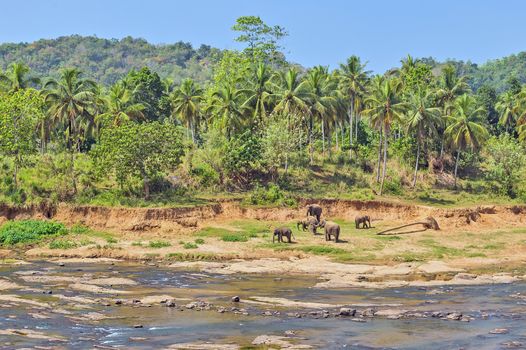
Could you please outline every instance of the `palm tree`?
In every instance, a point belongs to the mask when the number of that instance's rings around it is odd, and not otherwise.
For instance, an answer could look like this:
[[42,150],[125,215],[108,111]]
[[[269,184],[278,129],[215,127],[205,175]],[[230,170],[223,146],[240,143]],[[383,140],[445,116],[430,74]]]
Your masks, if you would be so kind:
[[173,115],[178,117],[186,124],[187,128],[191,133],[192,141],[195,143],[196,128],[199,123],[200,111],[200,106],[202,99],[203,90],[190,79],[186,79],[173,91],[172,98]]
[[519,115],[519,108],[520,108],[518,96],[511,91],[507,91],[501,95],[498,101],[495,106],[496,110],[500,113],[499,123],[506,128],[506,131],[508,134],[510,126],[513,127]]
[[[388,139],[393,122],[399,122],[402,118],[405,107],[404,103],[400,101],[400,95],[402,87],[401,81],[396,78],[385,79],[377,78],[376,88],[371,95],[367,98],[365,102],[368,108],[363,111],[364,115],[369,116],[372,125],[380,131],[383,135],[383,163],[382,176],[380,188],[380,196],[383,190],[386,173]],[[381,148],[381,140],[379,146]]]
[[100,114],[96,119],[104,120],[108,119],[113,126],[118,126],[130,121],[136,121],[145,120],[145,116],[143,112],[146,107],[140,103],[133,103],[133,99],[132,92],[126,88],[126,84],[122,81],[119,81],[111,87],[108,94],[104,99],[105,112]]
[[[305,120],[310,115],[309,102],[310,94],[305,83],[300,80],[299,73],[296,68],[290,68],[284,72],[278,71],[273,77],[271,81],[271,87],[272,93],[269,97],[274,106],[272,113],[287,118],[287,127],[289,131],[292,129],[291,119],[295,121],[301,119]],[[288,157],[284,168],[288,169]],[[300,140],[297,144],[301,144],[302,134],[299,135]]]
[[[340,64],[340,70],[339,74],[340,80],[340,90],[349,97],[348,109],[347,114],[348,114],[350,131],[349,132],[349,136],[350,144],[353,145],[353,119],[356,119],[355,134],[355,138],[357,138],[358,132],[358,119],[356,113],[365,92],[369,71],[365,71],[366,64],[362,64],[359,57],[353,55],[347,59],[346,64]],[[350,151],[350,156],[352,156],[352,151]]]
[[63,125],[66,141],[66,145],[69,150],[73,150],[73,140],[77,135],[80,126],[84,120],[91,118],[90,110],[93,106],[93,100],[96,87],[96,83],[90,80],[82,79],[80,70],[72,68],[67,68],[61,71],[60,80],[49,80],[44,86],[44,91],[45,101],[49,107],[48,111],[54,123]]
[[241,92],[247,95],[246,99],[242,106],[245,109],[249,109],[253,111],[253,118],[262,123],[268,114],[268,105],[270,93],[269,86],[272,75],[269,66],[264,63],[259,63],[256,68],[254,79],[249,79],[247,82],[248,88],[242,89]]
[[337,101],[335,95],[335,82],[328,73],[328,67],[317,66],[310,70],[306,76],[305,83],[309,93],[309,98],[308,102],[310,110],[309,137],[311,160],[311,165],[313,161],[313,150],[312,135],[313,119],[315,116],[320,119],[322,132],[322,141],[323,153],[325,156],[325,131],[327,123],[327,119],[331,117],[332,113],[336,106]]
[[30,68],[26,64],[22,63],[13,63],[9,65],[7,72],[0,73],[0,83],[5,85],[9,91],[15,91],[29,87],[32,84],[37,84],[41,81],[38,78],[29,76]]
[[[455,99],[459,96],[470,91],[470,88],[466,81],[466,76],[459,77],[457,76],[455,67],[449,63],[443,68],[440,76],[438,89],[436,94],[440,105],[443,109],[442,114],[446,120],[450,116],[452,108],[453,108]],[[441,140],[440,158],[443,154],[444,137],[442,135]]]
[[459,97],[455,100],[455,104],[450,118],[450,123],[446,129],[445,133],[449,140],[451,146],[457,152],[455,164],[454,176],[455,180],[454,185],[457,189],[457,174],[459,157],[461,152],[469,148],[473,150],[479,149],[482,143],[489,136],[487,129],[478,121],[484,112],[484,108],[476,105],[475,99],[471,96],[464,94]]
[[420,90],[416,93],[411,95],[408,104],[408,111],[406,115],[405,121],[408,133],[412,131],[415,133],[417,144],[417,150],[414,175],[412,186],[414,188],[416,184],[419,164],[421,145],[425,136],[432,134],[436,134],[437,128],[442,122],[440,108],[434,106],[434,95],[429,91],[424,91]]
[[241,103],[242,97],[242,92],[231,85],[223,85],[213,93],[211,101],[206,110],[212,113],[213,116],[217,116],[218,119],[215,121],[219,123],[220,129],[224,130],[228,138],[232,137],[233,132],[240,130],[243,125],[245,125],[246,120],[245,119],[244,110]]

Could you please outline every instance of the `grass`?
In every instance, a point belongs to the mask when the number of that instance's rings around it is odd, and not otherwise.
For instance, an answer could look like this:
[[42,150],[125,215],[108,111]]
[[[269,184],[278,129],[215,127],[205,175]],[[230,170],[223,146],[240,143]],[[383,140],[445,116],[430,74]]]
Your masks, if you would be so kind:
[[143,243],[139,241],[135,241],[137,242],[132,242],[132,244],[130,245],[135,246],[142,247],[143,245]]
[[194,243],[190,242],[188,242],[183,245],[184,250],[185,249],[194,249],[198,248],[198,245]]
[[221,236],[221,240],[227,242],[247,242],[249,238],[245,235],[233,234],[224,234]]
[[160,240],[158,241],[150,241],[149,243],[149,247],[152,248],[159,248],[170,247],[171,245],[171,243],[166,241],[162,241]]
[[65,240],[55,240],[49,243],[49,248],[52,249],[64,249],[62,250],[72,249],[78,247],[78,244],[70,240],[69,240],[63,239]]
[[197,244],[203,244],[205,243],[204,239],[200,238],[196,238],[194,242]]

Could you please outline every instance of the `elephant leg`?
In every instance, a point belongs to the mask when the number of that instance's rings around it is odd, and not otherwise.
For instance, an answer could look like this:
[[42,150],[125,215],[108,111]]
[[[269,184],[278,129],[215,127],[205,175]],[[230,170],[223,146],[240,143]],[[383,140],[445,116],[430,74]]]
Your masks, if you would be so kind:
[[288,241],[288,243],[292,243],[291,236],[290,234],[287,235]]

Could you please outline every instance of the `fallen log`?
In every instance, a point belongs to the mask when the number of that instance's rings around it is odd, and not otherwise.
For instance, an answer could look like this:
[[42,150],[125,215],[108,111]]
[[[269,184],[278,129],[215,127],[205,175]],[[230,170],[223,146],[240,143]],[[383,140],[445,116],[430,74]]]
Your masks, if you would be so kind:
[[[377,235],[382,235],[388,232],[389,232],[403,228],[416,225],[423,225],[424,229],[427,229],[440,230],[440,228],[437,221],[432,217],[427,217],[424,221],[416,222],[408,224],[407,224],[393,228],[388,229],[377,233]],[[395,234],[401,234],[399,233],[392,233]]]

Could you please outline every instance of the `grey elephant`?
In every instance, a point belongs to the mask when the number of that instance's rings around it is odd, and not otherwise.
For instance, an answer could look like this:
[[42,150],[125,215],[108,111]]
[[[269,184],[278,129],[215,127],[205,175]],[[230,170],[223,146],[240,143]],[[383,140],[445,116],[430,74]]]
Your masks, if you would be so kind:
[[294,237],[290,228],[284,227],[281,227],[274,229],[273,238],[273,240],[271,241],[275,242],[275,238],[277,235],[278,239],[278,242],[284,242],[284,241],[283,237],[287,237],[288,241],[288,243],[291,243],[292,242],[291,237]]
[[308,229],[311,233],[316,234],[316,230],[319,224],[319,222],[315,217],[311,216],[310,216],[305,219],[303,219],[297,222],[297,227],[298,231],[301,227],[304,232]]
[[331,221],[327,221],[323,220],[320,224],[319,227],[324,227],[325,231],[325,238],[326,242],[331,240],[331,236],[334,236],[336,242],[340,241],[339,240],[340,230],[340,226],[336,223]]
[[322,207],[316,204],[311,204],[307,206],[307,216],[315,216],[318,222],[320,222],[320,218],[322,213]]
[[362,224],[362,228],[370,228],[371,226],[371,221],[369,216],[367,215],[363,215],[365,216],[357,216],[355,219],[355,224],[357,229],[360,228],[360,224]]

